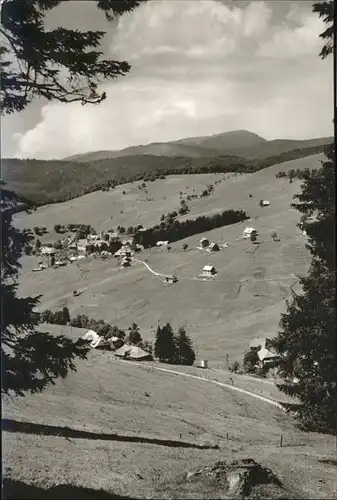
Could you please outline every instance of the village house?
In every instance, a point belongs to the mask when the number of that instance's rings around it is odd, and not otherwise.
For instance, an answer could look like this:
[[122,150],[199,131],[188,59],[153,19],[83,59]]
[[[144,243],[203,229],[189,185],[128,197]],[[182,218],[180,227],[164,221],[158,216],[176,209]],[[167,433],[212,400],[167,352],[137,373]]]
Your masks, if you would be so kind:
[[250,238],[253,234],[256,235],[257,235],[257,230],[252,227],[246,227],[244,231],[243,232],[243,238]]
[[40,250],[41,254],[43,255],[52,256],[50,255],[55,255],[56,252],[55,249],[48,246],[42,246]]
[[165,279],[167,283],[175,283],[179,280],[178,279],[175,275],[170,275],[172,276],[166,276]]
[[220,249],[217,243],[213,242],[209,245],[208,250],[208,251],[215,252],[215,251],[219,251]]
[[216,274],[216,270],[214,266],[209,264],[210,265],[205,265],[202,272],[203,276],[214,276]]
[[90,342],[90,347],[95,348],[99,345],[101,338],[95,331],[90,329],[90,330],[87,331],[85,335],[82,336],[82,339],[87,341]]
[[255,338],[250,344],[250,349],[256,349],[258,354],[259,362],[260,366],[266,366],[270,364],[275,364],[280,360],[280,356],[276,353],[272,346],[270,339],[266,338]]
[[89,244],[87,240],[88,239],[81,239],[77,241],[77,249],[79,253],[86,253],[87,249],[87,248]]
[[121,261],[121,267],[130,267],[131,265],[131,258],[129,257],[123,257]]
[[115,350],[115,355],[120,358],[132,360],[142,361],[151,360],[153,359],[151,354],[148,352],[137,346],[125,344],[125,345],[116,351]]

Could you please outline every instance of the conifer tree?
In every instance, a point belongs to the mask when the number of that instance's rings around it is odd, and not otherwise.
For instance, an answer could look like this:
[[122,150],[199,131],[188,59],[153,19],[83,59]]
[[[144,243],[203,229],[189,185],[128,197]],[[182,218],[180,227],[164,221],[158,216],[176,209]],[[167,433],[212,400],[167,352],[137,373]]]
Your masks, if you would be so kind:
[[137,324],[134,321],[130,327],[129,326],[128,343],[136,345],[143,340],[139,332],[139,328]]
[[287,302],[287,312],[282,315],[280,325],[282,329],[274,341],[274,345],[283,358],[281,373],[284,379],[299,379],[296,385],[280,384],[279,389],[296,397],[302,402],[297,414],[303,428],[325,431],[330,430],[337,430],[337,407],[336,314],[335,223],[335,156],[331,146],[326,153],[327,160],[323,162],[321,168],[306,174],[302,189],[302,194],[296,196],[300,202],[292,205],[303,214],[300,223],[307,233],[309,241],[307,247],[313,256],[308,275],[300,278],[301,293],[292,292],[292,300]]
[[[278,385],[280,390],[297,398],[300,402],[295,415],[303,429],[316,431],[337,433],[337,371],[336,354],[337,346],[336,313],[336,256],[335,215],[335,176],[336,162],[334,145],[326,147],[325,158],[320,169],[302,172],[301,177],[303,181],[301,194],[294,196],[298,200],[292,206],[302,214],[300,225],[308,234],[308,244],[306,245],[312,256],[310,268],[307,277],[300,277],[301,293],[292,292],[292,300],[287,302],[287,312],[281,316],[281,330],[273,343],[283,359],[280,373],[285,381],[290,380],[295,383],[283,383]],[[320,54],[323,59],[332,52],[333,20],[333,2],[329,1],[314,5],[314,11],[319,13],[330,26],[321,36],[327,41]]]
[[69,323],[71,318],[70,319],[70,315],[68,307],[64,306],[66,307],[63,307],[62,314],[63,314],[64,324],[65,324]]
[[192,345],[191,341],[188,337],[184,328],[180,327],[177,333],[174,337],[175,344],[176,348],[176,360],[179,364],[188,365],[193,365],[195,358],[195,354]]
[[24,246],[32,240],[26,231],[20,231],[13,227],[10,214],[3,212],[2,217],[1,276],[1,330],[2,392],[6,394],[14,394],[22,396],[28,391],[33,393],[42,391],[48,384],[53,383],[56,378],[66,376],[69,370],[76,370],[74,363],[75,358],[85,358],[88,350],[82,340],[75,342],[61,335],[53,336],[48,333],[36,332],[35,328],[40,321],[40,315],[34,311],[41,297],[17,297],[17,282],[18,272],[21,266],[19,262]]
[[[131,68],[127,62],[102,58],[102,52],[98,49],[105,35],[104,31],[83,31],[67,29],[61,27],[51,30],[46,30],[44,20],[47,13],[61,4],[63,0],[2,0],[1,5],[1,31],[2,45],[0,49],[0,65],[1,111],[5,114],[21,111],[35,98],[43,98],[66,103],[75,102],[98,104],[106,98],[106,93],[99,90],[99,84],[105,80],[115,78],[128,72]],[[117,16],[135,9],[142,0],[96,0],[96,5],[110,22]]]
[[176,348],[174,340],[174,336],[173,331],[171,325],[168,323],[162,327],[158,326],[156,333],[156,336],[154,348],[154,354],[160,361],[165,362],[173,363],[176,358]]
[[[51,31],[46,29],[44,21],[46,13],[60,5],[63,0],[2,0],[1,6],[0,89],[0,110],[2,115],[22,111],[37,97],[64,103],[75,102],[98,104],[106,98],[106,93],[98,89],[101,82],[127,73],[130,68],[127,62],[102,59],[99,46],[105,34],[101,31],[80,31],[59,27]],[[39,392],[59,377],[65,377],[69,370],[75,370],[74,359],[86,357],[88,350],[84,341],[75,342],[63,336],[53,336],[48,333],[36,332],[35,328],[40,321],[40,315],[34,311],[41,297],[17,298],[17,279],[20,266],[19,260],[25,247],[31,240],[27,232],[15,229],[12,224],[11,211],[2,213],[1,236],[1,320],[2,392],[23,395],[28,391]],[[96,7],[103,12],[108,20],[136,8],[142,0],[96,0]],[[37,250],[42,243],[37,240]]]

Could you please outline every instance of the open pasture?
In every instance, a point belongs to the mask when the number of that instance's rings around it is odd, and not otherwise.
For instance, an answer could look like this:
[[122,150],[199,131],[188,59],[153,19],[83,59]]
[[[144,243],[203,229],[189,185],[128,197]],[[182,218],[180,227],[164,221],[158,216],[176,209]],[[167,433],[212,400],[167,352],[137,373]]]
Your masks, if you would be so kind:
[[[3,444],[6,450],[4,469],[16,478],[45,487],[64,484],[101,489],[134,498],[144,498],[160,494],[160,498],[191,498],[191,491],[194,498],[219,498],[222,492],[212,490],[208,485],[195,493],[185,481],[186,471],[220,460],[230,460],[241,457],[252,457],[273,470],[284,484],[288,498],[315,498],[315,494],[331,499],[334,486],[333,466],[318,461],[333,455],[334,441],[329,437],[303,433],[294,429],[290,420],[278,409],[249,397],[209,383],[158,371],[114,359],[109,353],[92,352],[87,360],[78,364],[78,371],[59,381],[40,395],[29,396],[17,401],[4,401],[3,418],[49,426],[50,434],[29,431],[13,433],[4,431]],[[219,449],[197,449],[198,445],[219,445]],[[65,426],[70,429],[68,438],[61,436]],[[278,447],[281,433],[284,437],[284,448]],[[86,431],[89,437],[81,438],[80,431]],[[30,453],[28,461],[26,454],[29,447]]]
[[[172,285],[166,285],[140,262],[133,262],[130,268],[120,269],[116,259],[102,260],[91,258],[57,269],[49,269],[40,273],[32,273],[34,257],[24,257],[19,291],[22,295],[43,294],[41,308],[55,309],[68,305],[71,316],[82,313],[126,328],[135,320],[139,325],[144,339],[151,339],[157,325],[170,321],[174,327],[185,326],[195,345],[198,358],[206,358],[221,367],[228,353],[231,360],[241,357],[252,338],[259,336],[273,336],[277,330],[281,312],[285,310],[285,298],[290,296],[291,286],[296,286],[298,275],[305,273],[310,262],[303,235],[296,225],[299,220],[298,212],[290,208],[294,194],[300,191],[300,182],[274,178],[281,167],[277,165],[256,173],[234,177],[216,186],[214,196],[192,201],[190,217],[231,208],[245,210],[251,219],[242,223],[212,230],[171,244],[171,252],[164,248],[147,250],[137,255],[138,259],[145,261],[155,272],[176,275],[179,281]],[[177,208],[182,176],[151,183],[153,189],[161,184],[162,193],[168,194],[175,180],[180,183],[176,191],[177,203],[167,207],[167,211]],[[228,247],[212,254],[196,249],[202,236],[219,243],[228,243]],[[319,166],[320,155],[282,164],[282,170]],[[35,220],[33,224],[51,226],[57,219],[47,224],[48,213],[54,210],[54,218],[59,206],[43,207],[26,218],[39,217],[45,211],[43,222]],[[215,278],[206,282],[196,279],[207,263],[213,264],[217,271]],[[257,245],[241,238],[245,226],[254,226],[259,234]],[[112,196],[112,192],[92,194],[72,202],[82,203],[84,198]],[[86,219],[78,208],[76,220],[96,225],[94,221]],[[258,205],[259,199],[269,199],[271,206],[262,208]],[[184,182],[192,186],[192,180],[200,182],[201,176],[191,176]],[[153,217],[152,202],[147,202],[147,217]],[[84,292],[78,298],[71,295],[74,289],[80,289]],[[272,241],[271,231],[276,231],[281,241]],[[104,212],[97,209],[97,220],[103,220]],[[141,217],[136,221],[128,220],[129,224],[145,222]],[[185,241],[188,245],[187,252],[181,249]],[[115,222],[122,223],[117,212]],[[162,206],[158,213],[165,211]]]

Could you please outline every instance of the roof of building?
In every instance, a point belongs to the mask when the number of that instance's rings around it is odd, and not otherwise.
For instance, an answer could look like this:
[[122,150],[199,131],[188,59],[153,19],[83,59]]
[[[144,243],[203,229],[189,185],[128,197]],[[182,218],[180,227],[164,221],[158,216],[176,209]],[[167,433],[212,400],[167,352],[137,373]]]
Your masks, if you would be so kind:
[[151,356],[149,352],[147,352],[138,346],[125,344],[125,345],[116,351],[115,350],[115,355],[120,357],[124,357],[127,354],[129,358],[134,359],[140,359],[145,358]]
[[77,241],[77,245],[79,246],[83,246],[88,245],[88,243],[87,239],[80,239]]
[[274,358],[279,356],[275,353],[269,350],[264,347],[257,352],[257,353],[260,360],[262,361],[268,358]]
[[210,265],[205,265],[203,268],[204,271],[210,271],[215,270],[215,267],[214,266],[209,264]]
[[260,346],[263,347],[265,347],[266,343],[269,339],[262,337],[258,338],[254,338],[250,343],[249,347],[252,348],[256,348]]
[[101,340],[101,338],[96,332],[92,330],[88,330],[87,333],[81,338],[84,340],[90,341],[90,347],[94,348],[98,346]]
[[244,233],[249,233],[254,232],[257,230],[252,227],[246,227],[244,231]]

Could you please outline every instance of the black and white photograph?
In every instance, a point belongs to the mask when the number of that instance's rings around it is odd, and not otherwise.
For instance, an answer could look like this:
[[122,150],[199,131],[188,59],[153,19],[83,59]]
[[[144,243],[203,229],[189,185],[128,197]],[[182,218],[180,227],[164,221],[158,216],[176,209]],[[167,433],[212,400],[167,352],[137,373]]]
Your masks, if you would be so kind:
[[6,500],[61,499],[153,499],[176,500],[337,499],[337,371],[335,186],[337,127],[336,0],[1,0],[0,53],[1,162],[1,387],[2,409],[2,497]]

